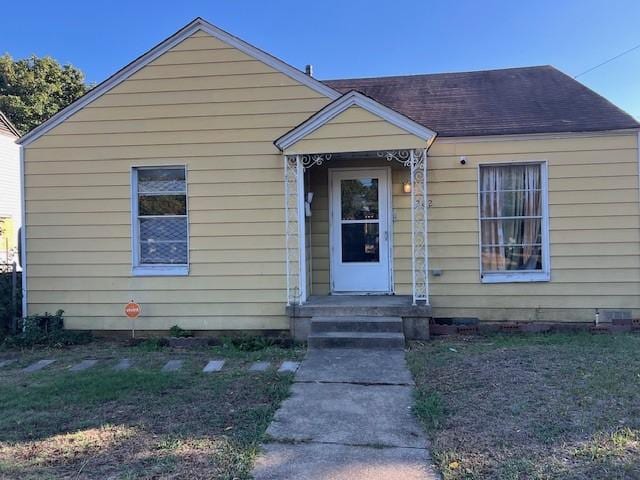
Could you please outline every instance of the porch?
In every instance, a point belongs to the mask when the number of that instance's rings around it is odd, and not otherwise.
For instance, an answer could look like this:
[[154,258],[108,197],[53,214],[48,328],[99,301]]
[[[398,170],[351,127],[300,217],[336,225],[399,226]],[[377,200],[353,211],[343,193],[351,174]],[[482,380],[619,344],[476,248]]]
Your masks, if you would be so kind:
[[[332,327],[338,335],[350,322],[355,341],[364,328],[370,328],[371,338],[376,338],[378,332],[384,322],[375,321],[376,317],[388,317],[402,323],[401,331],[407,330],[412,338],[428,337],[428,326],[423,325],[429,314],[427,222],[427,152],[435,137],[435,132],[353,90],[344,95],[274,142],[283,153],[284,175],[287,310],[291,319],[291,328],[296,338],[303,339],[313,332],[313,319],[338,319]],[[404,319],[421,319],[421,334],[408,325],[416,322]],[[344,323],[345,317],[358,317],[353,321]]]

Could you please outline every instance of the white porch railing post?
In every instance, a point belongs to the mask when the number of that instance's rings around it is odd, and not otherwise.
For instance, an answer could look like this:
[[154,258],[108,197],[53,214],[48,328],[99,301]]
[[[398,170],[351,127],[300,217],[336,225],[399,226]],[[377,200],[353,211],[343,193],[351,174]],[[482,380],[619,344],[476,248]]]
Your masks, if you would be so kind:
[[430,291],[429,286],[429,268],[428,245],[428,210],[429,206],[428,201],[428,185],[427,181],[428,169],[428,164],[427,149],[424,149],[422,153],[422,159],[423,157],[422,166],[423,198],[422,204],[423,206],[423,215],[424,223],[423,227],[424,249],[423,253],[424,257],[424,268],[425,290],[425,299],[426,305],[430,305],[429,295]]
[[415,164],[416,160],[414,151],[411,149],[410,156],[410,174],[411,196],[411,234],[412,256],[412,287],[413,305],[417,305],[417,301],[416,270],[416,253],[415,210],[416,199],[415,176]]
[[410,155],[411,185],[412,252],[413,294],[413,304],[417,304],[417,300],[422,300],[429,305],[428,272],[427,219],[428,211],[427,186],[427,149],[412,150]]
[[297,212],[298,232],[299,270],[298,274],[299,286],[299,296],[298,303],[303,304],[307,298],[307,284],[306,261],[306,246],[305,197],[304,174],[301,155],[296,155],[296,173],[297,195]]
[[298,238],[299,232],[298,223],[298,189],[297,184],[299,159],[295,156],[284,156],[285,208],[285,246],[286,286],[287,306],[296,303],[298,286],[295,273],[299,268],[299,245]]
[[390,161],[397,161],[410,169],[411,200],[411,220],[412,286],[413,304],[417,305],[417,301],[422,300],[429,304],[427,232],[428,201],[427,196],[427,148],[426,149],[399,150],[379,151],[378,156]]

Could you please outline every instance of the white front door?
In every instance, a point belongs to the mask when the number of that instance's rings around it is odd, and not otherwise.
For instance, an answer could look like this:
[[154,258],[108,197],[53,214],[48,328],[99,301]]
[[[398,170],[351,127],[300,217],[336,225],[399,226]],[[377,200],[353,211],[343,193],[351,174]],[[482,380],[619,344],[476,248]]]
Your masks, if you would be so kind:
[[332,293],[391,293],[389,233],[390,173],[389,169],[330,169],[330,205],[331,271]]

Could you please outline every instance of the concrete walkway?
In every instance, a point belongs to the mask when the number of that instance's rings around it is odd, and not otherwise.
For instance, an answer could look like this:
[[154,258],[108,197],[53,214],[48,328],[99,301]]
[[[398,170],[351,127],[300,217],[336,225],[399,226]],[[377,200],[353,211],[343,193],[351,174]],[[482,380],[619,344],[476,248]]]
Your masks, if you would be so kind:
[[309,351],[296,375],[291,397],[284,401],[267,431],[269,442],[263,445],[263,454],[258,458],[253,473],[256,480],[431,480],[440,478],[431,464],[426,437],[411,411],[413,400],[413,382],[405,363],[404,352],[400,350],[380,350],[321,349]]

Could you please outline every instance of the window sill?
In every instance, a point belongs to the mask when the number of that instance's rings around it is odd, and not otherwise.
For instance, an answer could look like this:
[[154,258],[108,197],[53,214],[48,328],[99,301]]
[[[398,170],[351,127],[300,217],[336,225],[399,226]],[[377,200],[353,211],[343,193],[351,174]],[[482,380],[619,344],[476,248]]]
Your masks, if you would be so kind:
[[513,272],[511,273],[489,273],[481,275],[481,283],[491,284],[496,283],[521,283],[546,282],[550,281],[550,272],[533,272],[521,273]]
[[134,266],[132,269],[132,276],[187,276],[189,273],[189,266],[185,265],[146,265],[144,266]]

